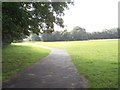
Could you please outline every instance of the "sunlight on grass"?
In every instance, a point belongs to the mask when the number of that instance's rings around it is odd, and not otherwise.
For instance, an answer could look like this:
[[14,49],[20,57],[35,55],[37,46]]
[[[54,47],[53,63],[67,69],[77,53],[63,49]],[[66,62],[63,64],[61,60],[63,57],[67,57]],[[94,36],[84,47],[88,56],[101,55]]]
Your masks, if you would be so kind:
[[43,49],[36,47],[30,46],[29,44],[23,43],[14,43],[12,44],[6,48],[3,49],[2,56],[3,54],[2,59],[3,59],[2,63],[3,61],[2,66],[3,69],[2,74],[3,72],[2,77],[3,82],[7,81],[8,80],[13,76],[14,76],[19,72],[23,70],[31,65],[36,62],[40,60],[44,57],[48,55],[50,51],[45,49]]
[[41,45],[63,49],[65,49],[70,55],[72,59],[72,60],[76,67],[79,73],[84,75],[85,77],[88,81],[89,87],[96,88],[114,88],[118,87],[118,41],[116,40],[94,40],[90,41],[79,41],[61,42],[33,42],[33,43]]

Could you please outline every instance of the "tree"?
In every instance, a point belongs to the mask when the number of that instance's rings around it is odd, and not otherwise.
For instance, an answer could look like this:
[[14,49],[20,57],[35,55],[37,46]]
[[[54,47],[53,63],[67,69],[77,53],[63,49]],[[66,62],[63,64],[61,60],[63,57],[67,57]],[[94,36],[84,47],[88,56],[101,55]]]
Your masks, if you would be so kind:
[[112,28],[110,29],[105,29],[101,32],[96,32],[88,33],[88,38],[91,39],[117,39],[118,37],[118,29],[116,28]]
[[61,35],[60,31],[56,31],[52,33],[52,41],[60,41],[61,39]]
[[53,41],[53,37],[52,34],[48,33],[45,33],[41,34],[41,40],[44,41]]
[[85,32],[87,31],[83,28],[76,28],[78,29],[74,28],[73,30],[68,32],[67,30],[61,31],[56,31],[51,34],[46,34],[46,33],[41,35],[42,41],[70,41],[75,40],[73,41],[81,40],[96,39],[115,39],[119,38],[118,35],[118,33],[119,29],[115,28],[110,29],[106,29],[101,32],[95,32],[89,33],[91,32]]
[[32,33],[30,36],[30,41],[40,41],[41,40],[39,36],[39,35]]
[[46,33],[44,32],[50,33],[54,31],[54,23],[60,26],[60,27],[64,27],[62,16],[64,15],[64,11],[65,9],[69,9],[68,6],[68,4],[74,4],[71,2],[52,2],[48,1],[50,2],[3,2],[2,7],[2,27],[2,37],[3,45],[8,44],[10,44],[13,40],[17,40],[22,39],[28,35],[30,35],[30,32],[38,34],[41,33]]
[[72,36],[71,33],[66,30],[65,30],[61,32],[61,40],[64,41],[68,41],[72,40]]
[[[21,4],[19,3],[3,3],[2,6],[2,37],[3,45],[5,44],[9,44],[14,40],[22,39],[22,37],[26,34],[28,34],[28,31],[26,30],[27,28],[27,19],[28,18],[24,19],[27,15],[26,12],[25,12],[21,9],[20,8]],[[25,15],[22,15],[23,14]]]
[[60,41],[61,39],[61,35],[59,31],[56,31],[51,34],[47,33],[41,34],[41,40],[44,41]]
[[87,34],[85,29],[78,26],[76,26],[76,28],[75,26],[71,32],[72,36],[73,41],[74,40],[83,40],[87,39]]

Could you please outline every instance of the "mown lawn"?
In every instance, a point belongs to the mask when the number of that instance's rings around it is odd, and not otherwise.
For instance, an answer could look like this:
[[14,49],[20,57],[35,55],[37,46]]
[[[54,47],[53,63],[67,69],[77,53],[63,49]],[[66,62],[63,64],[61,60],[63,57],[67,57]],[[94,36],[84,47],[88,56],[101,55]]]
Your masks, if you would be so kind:
[[85,76],[85,77],[88,81],[88,87],[93,88],[117,88],[118,86],[118,40],[92,40],[90,41],[80,41],[62,42],[33,42],[33,43],[42,45],[52,47],[64,49],[69,53],[72,59],[72,60],[76,67],[79,73]]
[[26,68],[33,64],[34,63],[40,60],[44,57],[48,55],[50,51],[49,50],[43,49],[36,47],[30,46],[29,44],[21,43],[15,43],[8,46],[8,47],[3,49],[2,52],[2,81],[5,82],[9,80],[10,78],[14,76],[21,71],[22,71]]

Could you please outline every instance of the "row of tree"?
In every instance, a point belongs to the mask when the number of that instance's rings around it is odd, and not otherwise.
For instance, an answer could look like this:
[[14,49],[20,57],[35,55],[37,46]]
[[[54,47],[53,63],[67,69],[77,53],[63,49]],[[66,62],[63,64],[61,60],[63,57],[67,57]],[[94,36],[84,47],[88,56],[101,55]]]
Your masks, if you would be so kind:
[[108,29],[104,30],[101,32],[91,32],[93,33],[86,32],[86,31],[85,29],[78,26],[76,26],[73,30],[69,31],[66,30],[62,31],[56,31],[51,34],[47,33],[41,34],[39,36],[35,34],[31,34],[29,38],[29,41],[41,41],[39,40],[44,41],[74,41],[81,40],[96,39],[117,39],[118,37],[118,29],[116,28]]

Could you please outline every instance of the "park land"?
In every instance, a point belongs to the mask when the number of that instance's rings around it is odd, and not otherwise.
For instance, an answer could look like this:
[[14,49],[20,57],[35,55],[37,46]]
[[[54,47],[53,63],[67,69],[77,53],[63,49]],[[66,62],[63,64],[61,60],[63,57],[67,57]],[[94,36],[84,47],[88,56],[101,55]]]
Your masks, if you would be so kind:
[[34,47],[30,44],[34,44],[46,46],[56,48],[63,49],[67,51],[70,55],[71,58],[79,73],[80,74],[82,74],[88,81],[88,87],[95,88],[108,88],[106,87],[113,88],[117,88],[118,86],[118,40],[109,40],[105,39],[107,40],[93,40],[79,41],[75,41],[51,42],[33,42],[17,43],[13,43],[6,48],[3,49],[3,82],[5,82],[18,73],[41,59],[46,56],[50,53],[50,50],[48,50],[36,47]]

